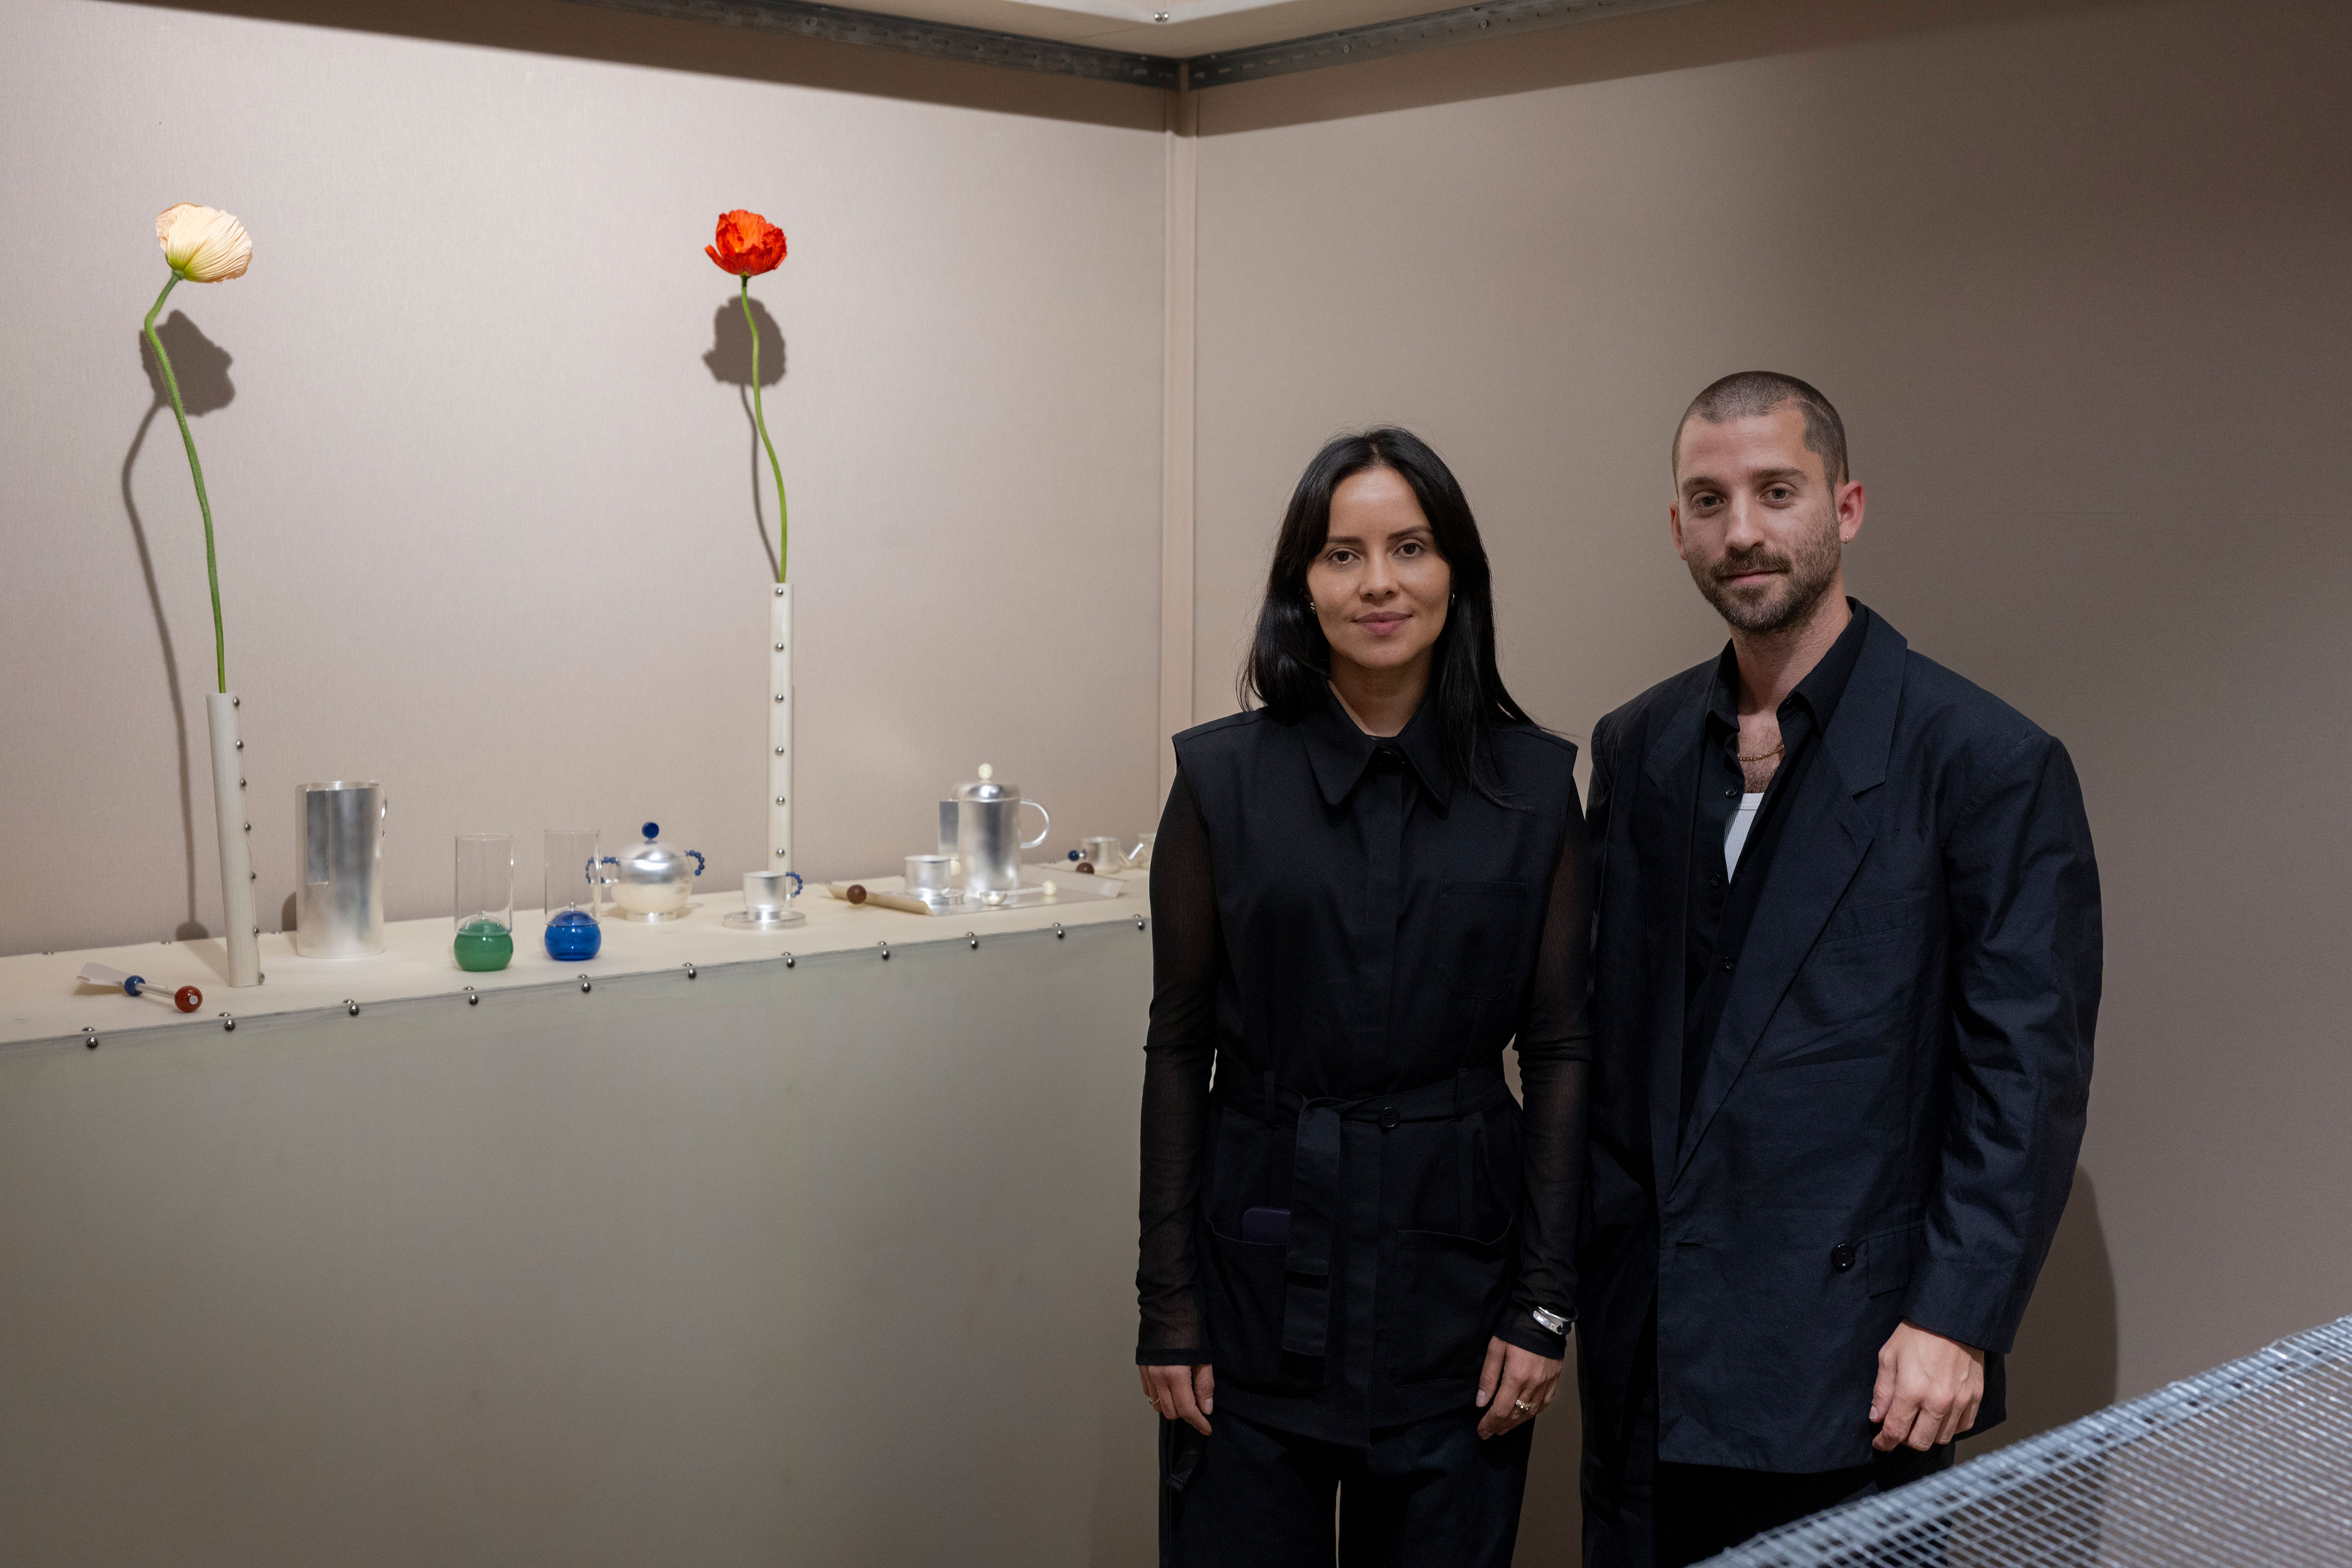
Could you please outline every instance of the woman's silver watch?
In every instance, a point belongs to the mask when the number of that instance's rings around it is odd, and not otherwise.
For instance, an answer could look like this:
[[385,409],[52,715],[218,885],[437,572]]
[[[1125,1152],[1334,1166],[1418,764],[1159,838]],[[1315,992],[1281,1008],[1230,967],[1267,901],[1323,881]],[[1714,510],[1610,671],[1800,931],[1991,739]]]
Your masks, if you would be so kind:
[[1540,1327],[1552,1333],[1566,1335],[1571,1320],[1538,1306],[1530,1309],[1530,1314]]

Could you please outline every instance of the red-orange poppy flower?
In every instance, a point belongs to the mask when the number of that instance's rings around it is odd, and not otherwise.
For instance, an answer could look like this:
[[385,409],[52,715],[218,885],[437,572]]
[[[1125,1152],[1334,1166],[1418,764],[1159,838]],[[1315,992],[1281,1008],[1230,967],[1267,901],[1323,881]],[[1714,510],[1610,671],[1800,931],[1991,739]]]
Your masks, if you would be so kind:
[[714,245],[705,248],[712,262],[730,274],[749,277],[766,273],[776,268],[786,256],[786,239],[782,231],[757,214],[740,209],[724,213],[718,221]]

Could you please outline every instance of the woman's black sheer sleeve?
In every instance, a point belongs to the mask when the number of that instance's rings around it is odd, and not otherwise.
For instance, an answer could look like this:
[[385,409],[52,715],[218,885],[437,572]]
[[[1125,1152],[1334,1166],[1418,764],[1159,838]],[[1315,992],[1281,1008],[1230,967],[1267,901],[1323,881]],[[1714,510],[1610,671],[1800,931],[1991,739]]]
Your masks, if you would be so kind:
[[1575,1250],[1583,1201],[1588,1084],[1592,1037],[1589,1006],[1591,881],[1587,828],[1571,789],[1567,829],[1552,881],[1530,998],[1517,1038],[1522,1092],[1525,1202],[1522,1265],[1517,1291],[1498,1336],[1509,1343],[1554,1358],[1565,1356],[1566,1335],[1546,1330],[1532,1315],[1537,1307],[1572,1322],[1576,1315]]
[[1208,1113],[1221,940],[1206,835],[1186,781],[1180,772],[1170,795],[1153,847],[1150,880],[1155,985],[1147,1039],[1141,1125],[1139,1364],[1194,1364],[1205,1359],[1194,1289],[1194,1222]]

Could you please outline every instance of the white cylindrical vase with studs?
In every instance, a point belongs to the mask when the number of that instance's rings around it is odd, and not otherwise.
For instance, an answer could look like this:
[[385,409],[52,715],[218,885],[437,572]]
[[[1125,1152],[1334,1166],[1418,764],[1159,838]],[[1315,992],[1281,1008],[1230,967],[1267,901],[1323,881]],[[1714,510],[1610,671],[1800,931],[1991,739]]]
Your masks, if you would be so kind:
[[238,716],[241,700],[233,693],[213,693],[206,695],[219,863],[222,884],[228,985],[236,988],[261,984],[250,840],[251,830],[246,805],[247,787]]
[[[769,754],[768,857],[763,871],[777,874],[795,894],[802,883],[793,863],[793,836],[794,692],[793,677],[793,590],[788,582],[772,584],[770,653],[771,661]],[[800,923],[805,915],[788,907],[780,914],[762,910],[757,924],[762,927]]]

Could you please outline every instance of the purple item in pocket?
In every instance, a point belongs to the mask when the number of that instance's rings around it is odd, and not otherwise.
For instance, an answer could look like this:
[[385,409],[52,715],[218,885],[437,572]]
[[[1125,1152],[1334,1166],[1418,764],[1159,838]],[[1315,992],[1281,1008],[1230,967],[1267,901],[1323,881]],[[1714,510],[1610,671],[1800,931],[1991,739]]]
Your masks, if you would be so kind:
[[1242,1216],[1242,1240],[1251,1243],[1276,1245],[1286,1244],[1289,1236],[1291,1213],[1288,1209],[1259,1207],[1244,1210]]

